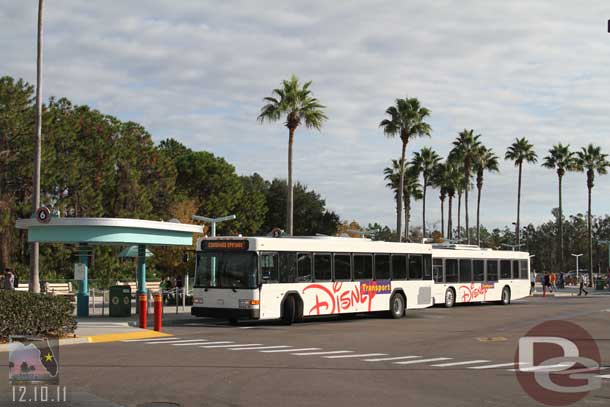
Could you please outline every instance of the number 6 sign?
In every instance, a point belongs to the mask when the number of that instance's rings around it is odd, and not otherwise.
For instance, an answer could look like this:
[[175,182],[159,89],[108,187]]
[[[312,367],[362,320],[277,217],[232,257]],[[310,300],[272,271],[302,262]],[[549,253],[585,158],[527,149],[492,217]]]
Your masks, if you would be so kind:
[[45,224],[49,223],[51,218],[49,209],[45,207],[41,207],[37,209],[35,216],[37,220],[41,223]]

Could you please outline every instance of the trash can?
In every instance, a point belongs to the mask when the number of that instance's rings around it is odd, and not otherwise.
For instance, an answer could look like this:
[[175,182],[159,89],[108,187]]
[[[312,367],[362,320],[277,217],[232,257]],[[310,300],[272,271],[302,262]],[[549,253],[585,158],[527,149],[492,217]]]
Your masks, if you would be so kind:
[[127,317],[131,316],[131,290],[130,286],[126,285],[119,285],[110,287],[109,292],[109,317]]
[[603,291],[604,289],[604,283],[603,279],[600,278],[595,281],[595,289],[598,290]]

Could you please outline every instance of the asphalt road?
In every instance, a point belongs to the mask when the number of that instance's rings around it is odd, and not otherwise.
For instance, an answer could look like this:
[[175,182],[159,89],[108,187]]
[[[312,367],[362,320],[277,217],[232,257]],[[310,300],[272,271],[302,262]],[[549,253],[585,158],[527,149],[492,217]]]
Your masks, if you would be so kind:
[[[531,328],[547,320],[565,320],[575,322],[590,333],[600,350],[603,365],[610,366],[610,297],[569,298],[530,298],[507,306],[493,305],[456,306],[452,309],[436,308],[408,312],[408,316],[400,320],[368,316],[314,320],[291,326],[284,326],[277,323],[255,323],[230,326],[223,322],[193,318],[176,322],[164,330],[176,336],[170,339],[67,346],[61,349],[61,382],[69,387],[75,398],[96,396],[120,405],[136,406],[151,402],[167,402],[187,406],[541,406],[521,388],[512,367],[518,340]],[[610,406],[610,379],[604,379],[601,387],[573,405],[584,406]],[[7,383],[1,383],[0,391],[8,390]],[[91,402],[82,405],[99,405]]]

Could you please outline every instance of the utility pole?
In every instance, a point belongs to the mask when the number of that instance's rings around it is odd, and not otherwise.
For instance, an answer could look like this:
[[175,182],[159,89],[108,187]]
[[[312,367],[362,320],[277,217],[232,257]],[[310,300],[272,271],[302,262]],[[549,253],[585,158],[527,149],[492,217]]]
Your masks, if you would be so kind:
[[576,258],[576,275],[577,281],[578,283],[579,275],[579,257],[580,257],[584,254],[570,254]]
[[[37,59],[37,75],[36,98],[36,123],[35,146],[35,154],[32,197],[32,212],[35,212],[40,206],[40,187],[41,165],[41,137],[42,115],[42,92],[43,32],[43,12],[44,0],[39,0],[38,15]],[[39,274],[39,242],[32,242],[30,246],[30,265],[29,292],[40,293]]]
[[206,222],[211,224],[211,236],[214,237],[216,236],[216,224],[225,221],[236,219],[236,215],[232,214],[227,216],[215,218],[203,217],[205,216],[192,215],[192,219],[195,220]]

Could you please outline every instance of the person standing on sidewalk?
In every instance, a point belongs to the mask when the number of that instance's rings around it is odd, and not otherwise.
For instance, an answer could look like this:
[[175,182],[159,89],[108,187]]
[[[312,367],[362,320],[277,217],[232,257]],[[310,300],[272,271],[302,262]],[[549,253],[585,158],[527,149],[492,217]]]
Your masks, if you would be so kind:
[[536,277],[536,273],[535,272],[531,272],[530,275],[530,296],[534,294],[535,292]]
[[579,291],[578,296],[580,296],[584,290],[585,296],[588,295],[588,291],[584,288],[586,284],[586,274],[582,273],[584,274],[580,274],[579,281]]
[[556,286],[556,279],[557,281],[556,273],[554,272],[552,272],[549,277],[550,283],[550,291],[552,292],[556,291],[557,287]]
[[15,278],[10,268],[5,268],[5,271],[3,288],[7,290],[14,290],[15,288],[14,284]]
[[543,293],[543,297],[546,297],[546,293],[548,288],[550,285],[550,279],[549,274],[548,272],[544,272],[544,276],[542,277]]

